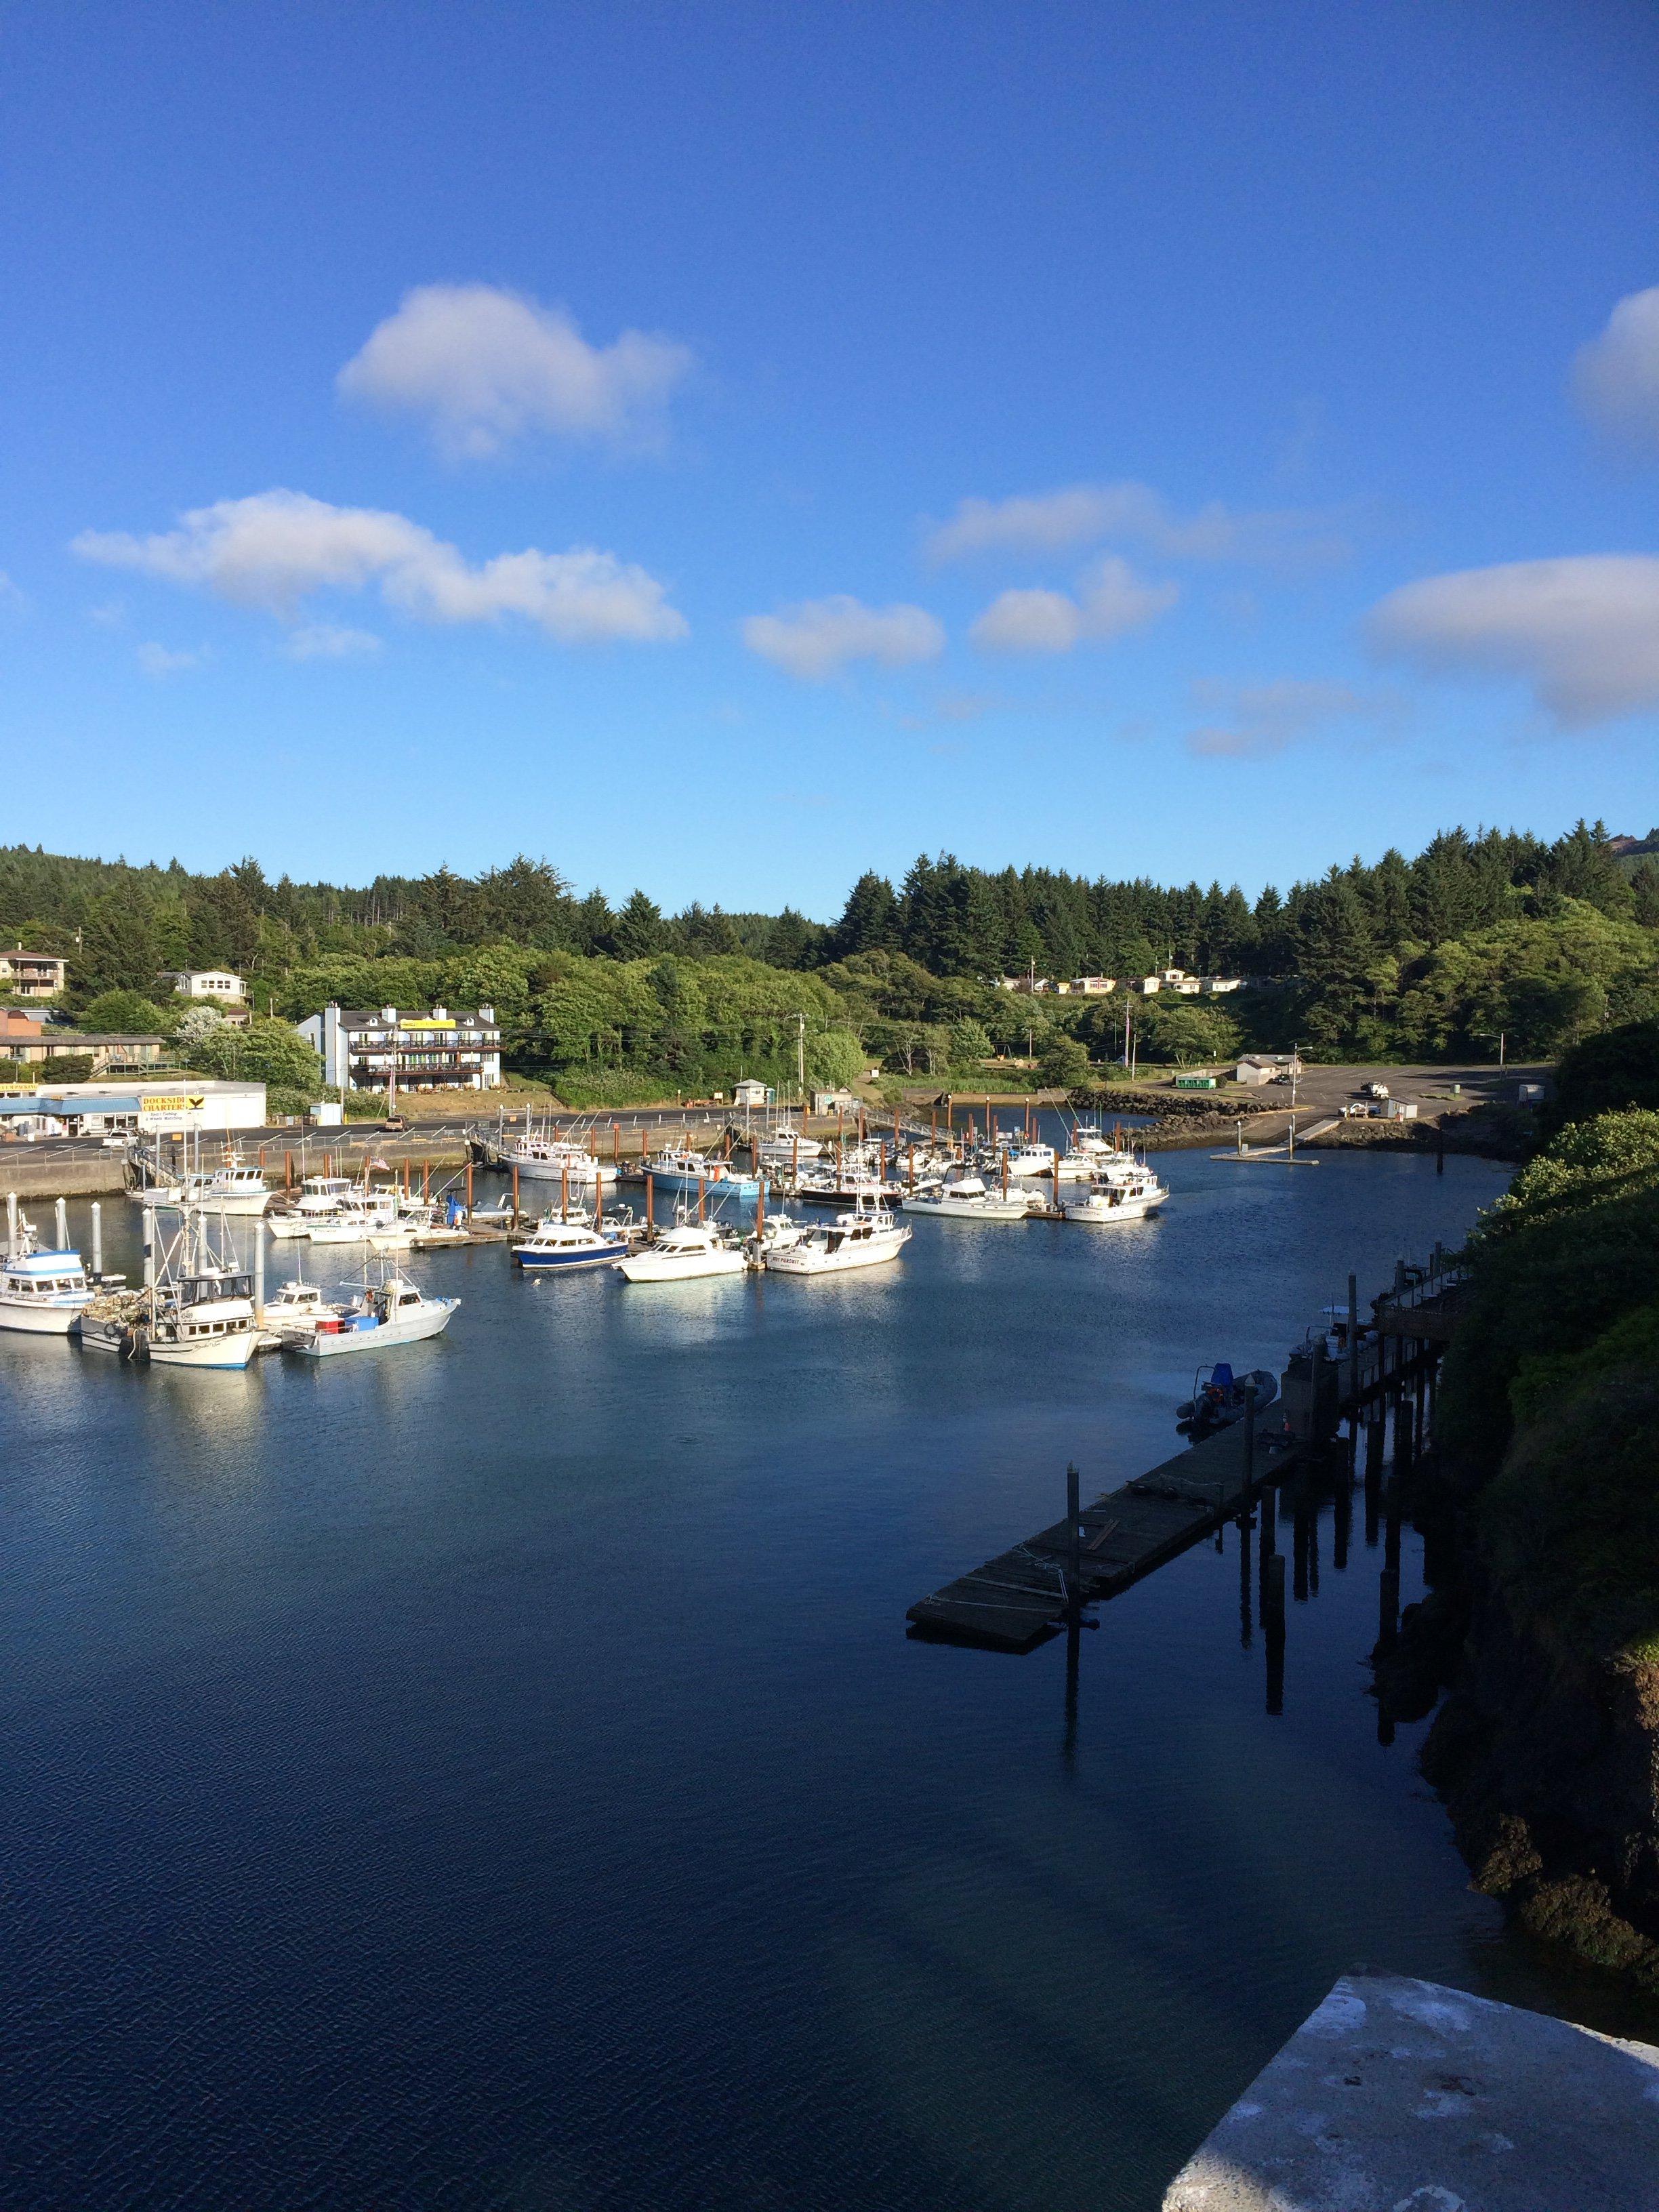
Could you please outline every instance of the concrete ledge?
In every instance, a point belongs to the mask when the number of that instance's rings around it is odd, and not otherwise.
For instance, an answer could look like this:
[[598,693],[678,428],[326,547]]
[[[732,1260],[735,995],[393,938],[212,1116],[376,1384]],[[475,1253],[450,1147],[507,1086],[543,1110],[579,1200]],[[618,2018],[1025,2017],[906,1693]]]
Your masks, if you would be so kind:
[[1583,2027],[1413,1978],[1364,1973],[1343,1977],[1222,2120],[1166,2191],[1164,2212],[1659,2212],[1659,2048],[1606,2038]]

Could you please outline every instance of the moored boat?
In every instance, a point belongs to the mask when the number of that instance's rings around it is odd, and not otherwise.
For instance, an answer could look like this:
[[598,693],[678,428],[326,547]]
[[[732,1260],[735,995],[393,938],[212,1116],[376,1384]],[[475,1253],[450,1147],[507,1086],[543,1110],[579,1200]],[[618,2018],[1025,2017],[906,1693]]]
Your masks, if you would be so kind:
[[597,1267],[614,1267],[628,1252],[628,1240],[624,1230],[596,1228],[586,1220],[564,1219],[552,1213],[540,1220],[528,1236],[510,1246],[513,1261],[526,1272],[574,1272]]
[[630,1284],[663,1284],[716,1275],[738,1275],[746,1273],[748,1263],[742,1251],[727,1241],[724,1234],[713,1224],[687,1221],[675,1224],[651,1245],[619,1261],[619,1271]]
[[319,1358],[388,1348],[437,1336],[447,1327],[459,1299],[426,1297],[416,1285],[395,1273],[386,1273],[378,1282],[366,1282],[356,1297],[331,1318],[320,1319],[310,1332],[285,1339],[285,1348],[306,1357]]
[[751,1202],[760,1194],[760,1182],[755,1175],[740,1172],[729,1160],[719,1155],[703,1155],[691,1149],[668,1146],[650,1158],[645,1172],[658,1188],[695,1195],[701,1187],[709,1197],[722,1192]]
[[895,1261],[913,1233],[908,1224],[897,1223],[884,1206],[860,1204],[854,1211],[839,1214],[833,1224],[818,1224],[805,1238],[765,1255],[768,1271],[812,1276]]
[[1143,1219],[1157,1212],[1169,1197],[1168,1190],[1146,1163],[1126,1154],[1109,1154],[1097,1163],[1094,1180],[1086,1194],[1061,1200],[1066,1220],[1090,1225],[1110,1225]]
[[1026,1217],[1030,1205],[1027,1194],[1018,1188],[1004,1193],[990,1191],[978,1175],[963,1175],[921,1187],[907,1194],[901,1202],[904,1211],[946,1218],[1000,1221],[1021,1220]]
[[31,1224],[22,1218],[18,1248],[0,1264],[0,1330],[66,1336],[94,1295],[87,1281],[80,1253],[70,1249],[41,1250]]

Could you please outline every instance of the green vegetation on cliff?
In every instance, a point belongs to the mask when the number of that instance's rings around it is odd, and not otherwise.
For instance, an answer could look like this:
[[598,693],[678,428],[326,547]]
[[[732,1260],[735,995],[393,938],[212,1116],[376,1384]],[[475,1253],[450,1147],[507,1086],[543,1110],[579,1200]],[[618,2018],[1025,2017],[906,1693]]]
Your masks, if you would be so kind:
[[1473,1302],[1446,1364],[1440,1435],[1451,1460],[1477,1486],[1477,1540],[1513,1613],[1587,1660],[1659,1659],[1659,1112],[1632,1109],[1571,1124],[1523,1169],[1472,1242]]

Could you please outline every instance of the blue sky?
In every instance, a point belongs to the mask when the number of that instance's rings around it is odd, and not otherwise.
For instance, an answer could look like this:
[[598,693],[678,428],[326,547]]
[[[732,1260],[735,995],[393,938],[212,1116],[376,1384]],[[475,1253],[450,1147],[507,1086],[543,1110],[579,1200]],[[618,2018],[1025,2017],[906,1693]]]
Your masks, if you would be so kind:
[[349,878],[545,854],[583,888],[831,915],[861,867],[901,871],[915,852],[1261,886],[1464,820],[1558,831],[1581,813],[1643,832],[1659,818],[1659,16],[1638,4],[1387,4],[670,7],[88,6],[0,13],[4,501],[0,501],[0,842]]

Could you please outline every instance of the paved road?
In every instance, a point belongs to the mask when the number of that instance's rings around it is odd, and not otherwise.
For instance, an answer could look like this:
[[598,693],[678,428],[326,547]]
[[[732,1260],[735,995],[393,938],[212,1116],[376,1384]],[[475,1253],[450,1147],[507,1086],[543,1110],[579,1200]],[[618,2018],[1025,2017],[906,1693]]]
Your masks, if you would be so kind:
[[[1360,1085],[1375,1078],[1387,1082],[1394,1098],[1417,1103],[1423,1115],[1489,1100],[1516,1101],[1520,1083],[1547,1081],[1552,1072],[1547,1065],[1354,1066],[1308,1066],[1294,1088],[1298,1121],[1337,1112],[1354,1097]],[[436,1119],[414,1119],[401,1137],[389,1139],[373,1121],[349,1124],[341,1128],[308,1129],[279,1127],[235,1133],[235,1141],[246,1146],[315,1153],[375,1148],[392,1142],[400,1153],[418,1148],[422,1140],[456,1142],[471,1125],[489,1126],[495,1118],[482,1099],[476,1112]],[[730,1115],[721,1109],[658,1106],[559,1115],[559,1123],[609,1129],[614,1122],[623,1132],[702,1127],[722,1127]],[[96,1138],[43,1139],[16,1150],[31,1157],[74,1158],[97,1157],[103,1147]],[[1276,1085],[1243,1095],[1287,1112],[1291,1102],[1291,1086]],[[1216,1096],[1217,1109],[1224,1112],[1230,1098],[1241,1095],[1230,1088]],[[524,1125],[522,1110],[507,1118],[509,1129]],[[1160,1084],[1161,1077],[1148,1075],[1148,1085]]]

